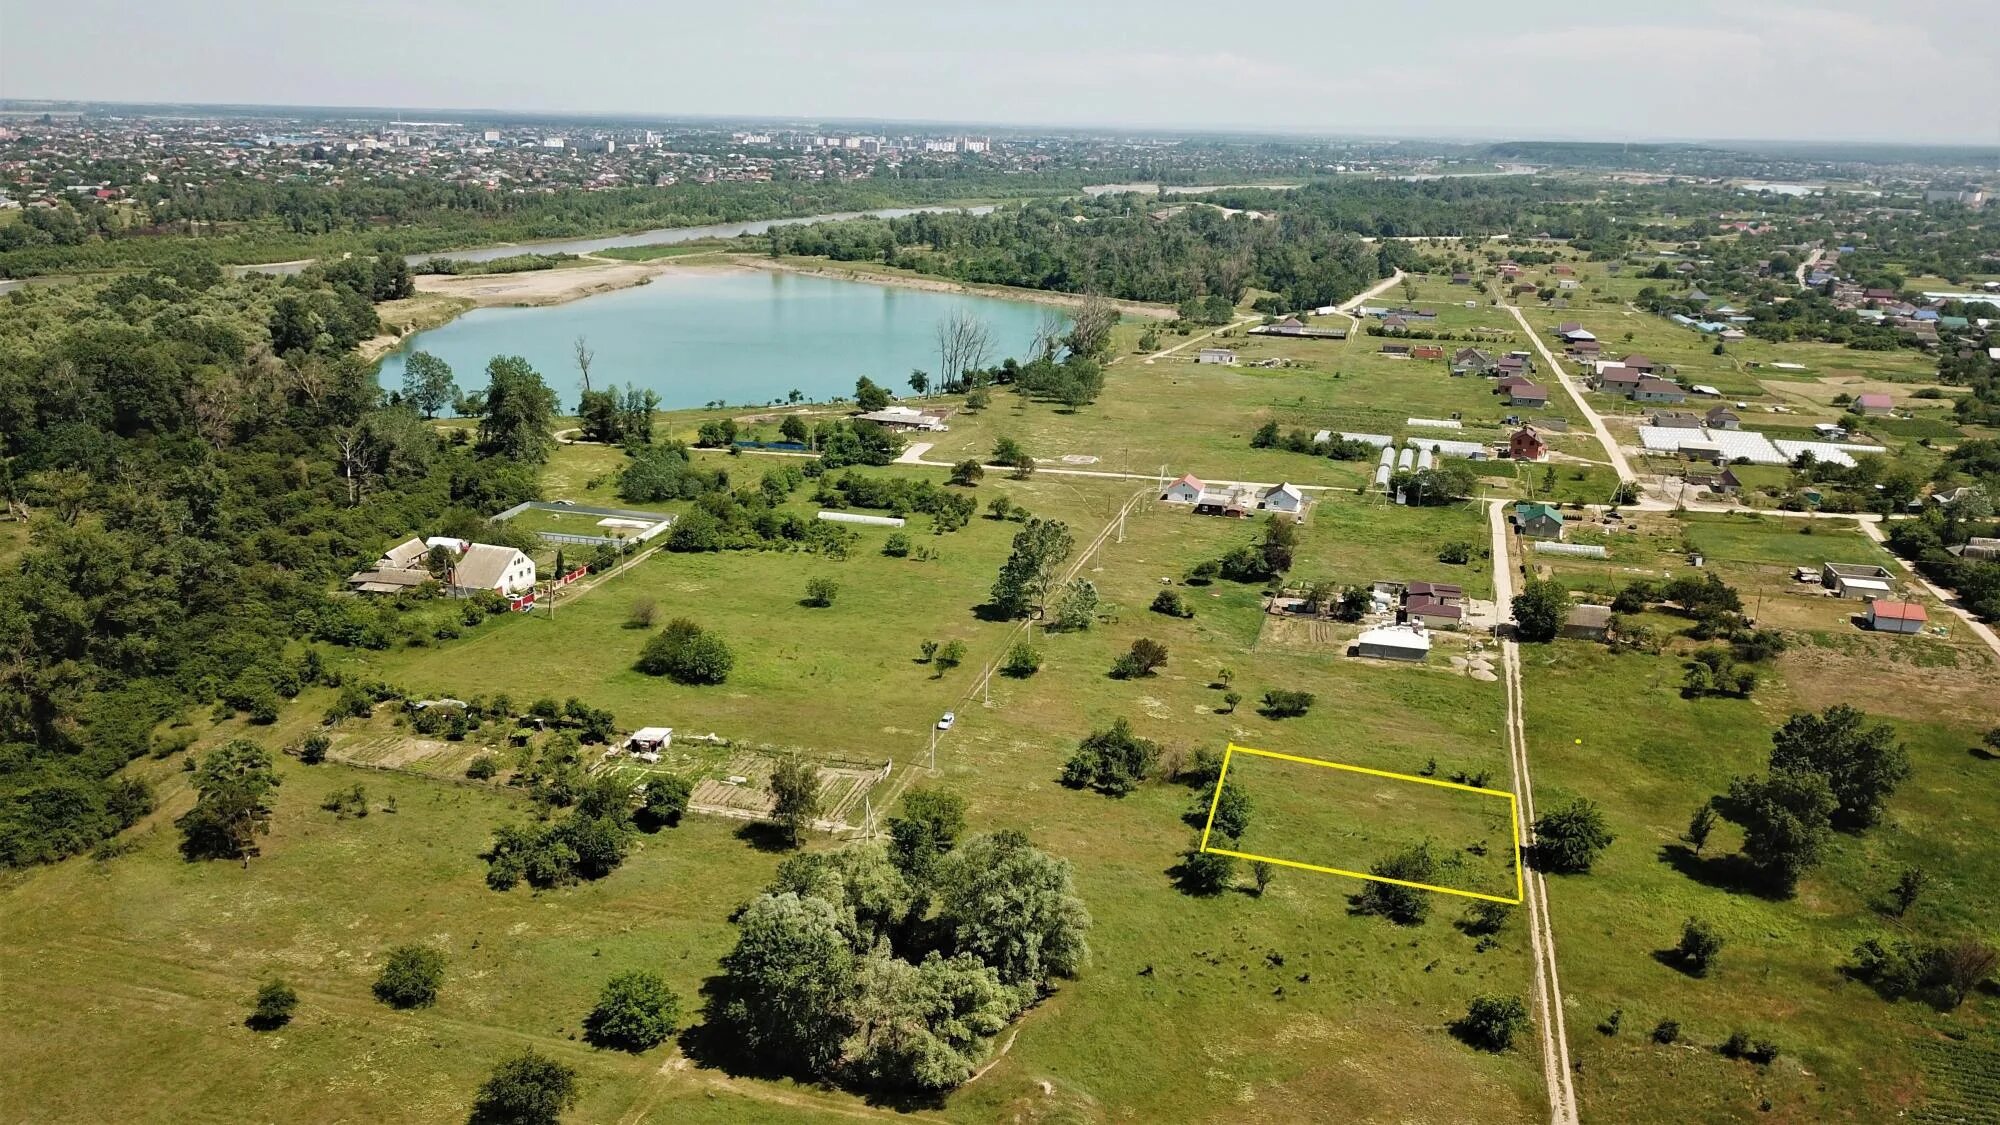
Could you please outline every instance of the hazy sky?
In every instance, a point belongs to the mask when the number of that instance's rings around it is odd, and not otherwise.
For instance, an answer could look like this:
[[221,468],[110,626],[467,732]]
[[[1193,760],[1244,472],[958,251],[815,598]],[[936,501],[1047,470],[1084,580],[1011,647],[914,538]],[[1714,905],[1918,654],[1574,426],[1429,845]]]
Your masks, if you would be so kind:
[[648,115],[746,115],[1476,136],[1630,139],[1708,137],[2000,142],[2000,3],[1850,0],[1602,0],[1554,5],[1535,0],[1443,0],[1285,5],[1087,0],[734,0],[696,4],[669,0],[0,0],[0,97],[501,109]]

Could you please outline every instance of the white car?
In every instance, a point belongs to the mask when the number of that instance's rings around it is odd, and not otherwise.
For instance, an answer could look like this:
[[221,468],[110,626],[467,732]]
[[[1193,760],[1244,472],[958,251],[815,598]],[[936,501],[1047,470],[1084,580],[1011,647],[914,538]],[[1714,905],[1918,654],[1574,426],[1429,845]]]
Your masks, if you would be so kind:
[[946,731],[951,730],[955,722],[955,712],[948,711],[937,721],[936,728],[941,731]]

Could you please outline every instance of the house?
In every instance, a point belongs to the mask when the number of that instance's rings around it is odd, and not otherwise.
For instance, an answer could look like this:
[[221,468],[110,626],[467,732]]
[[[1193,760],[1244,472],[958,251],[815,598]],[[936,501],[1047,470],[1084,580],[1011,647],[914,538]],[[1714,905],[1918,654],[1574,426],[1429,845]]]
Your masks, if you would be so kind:
[[1547,458],[1548,446],[1532,426],[1524,426],[1510,435],[1508,447],[1510,458],[1517,461],[1539,462]]
[[948,412],[941,410],[921,410],[899,405],[893,405],[880,410],[856,414],[856,420],[870,422],[888,429],[899,431],[943,432],[949,428],[946,422]]
[[1509,405],[1519,406],[1546,407],[1548,400],[1548,392],[1546,388],[1529,383],[1514,386],[1509,392]]
[[1510,353],[1497,361],[1493,368],[1501,375],[1519,375],[1527,373],[1533,369],[1532,361],[1522,355]]
[[1520,374],[1504,374],[1495,382],[1494,393],[1499,394],[1507,394],[1519,387],[1535,385],[1531,380]]
[[1207,488],[1206,483],[1188,473],[1169,485],[1161,497],[1163,501],[1188,504],[1195,504]]
[[1495,363],[1491,356],[1477,348],[1467,347],[1456,350],[1451,359],[1451,370],[1454,375],[1471,374],[1485,375],[1494,370]]
[[1395,344],[1385,344],[1380,347],[1381,354],[1394,358],[1401,358],[1406,359],[1410,357],[1411,345]]
[[1734,493],[1741,490],[1741,482],[1729,467],[1724,466],[1718,471],[1705,471],[1691,470],[1684,474],[1684,479],[1689,486],[1717,493]]
[[1571,355],[1580,359],[1595,359],[1601,352],[1601,344],[1594,339],[1584,339],[1571,342],[1567,345],[1566,351]]
[[1566,344],[1575,344],[1581,342],[1597,343],[1596,335],[1585,329],[1579,322],[1562,322],[1558,327],[1557,334]]
[[1515,504],[1512,518],[1518,534],[1531,538],[1561,540],[1564,534],[1564,517],[1553,505],[1539,502],[1521,501]]
[[1410,597],[1403,606],[1403,618],[1407,623],[1420,625],[1430,628],[1455,629],[1463,622],[1464,610],[1460,605],[1450,604],[1427,597]]
[[1918,603],[1880,599],[1876,599],[1868,604],[1865,612],[1867,627],[1876,631],[1907,634],[1920,633],[1926,625],[1927,619],[1926,610]]
[[1614,365],[1601,368],[1597,376],[1597,385],[1599,390],[1628,397],[1637,389],[1640,381],[1647,376],[1637,370],[1621,365]]
[[348,583],[356,593],[393,594],[418,587],[434,579],[427,569],[419,567],[414,569],[396,568],[382,568],[357,572],[349,576]]
[[1213,364],[1232,365],[1237,362],[1237,356],[1234,350],[1226,348],[1203,348],[1199,350],[1197,360],[1198,364]]
[[1650,417],[1650,425],[1663,428],[1690,429],[1702,429],[1702,421],[1700,417],[1691,413],[1678,411],[1656,411]]
[[1985,561],[2000,561],[2000,538],[1973,536],[1964,544],[1946,548],[1949,552],[1962,558]]
[[424,567],[429,549],[423,539],[414,537],[389,549],[376,561],[376,568],[382,570],[398,570]]
[[1961,486],[1950,490],[1932,493],[1930,499],[1941,506],[1949,507],[1969,499],[1975,499],[1983,495],[1980,489],[1974,486]]
[[1357,639],[1356,654],[1366,657],[1407,660],[1420,662],[1426,660],[1430,649],[1430,638],[1420,626],[1402,625],[1380,627],[1363,632]]
[[1656,374],[1660,369],[1661,365],[1648,356],[1635,353],[1624,357],[1620,362],[1621,366],[1647,374]]
[[1580,282],[1573,278],[1562,278],[1557,281],[1557,286],[1559,290],[1577,290],[1580,286]]
[[1852,408],[1855,413],[1863,415],[1885,415],[1891,412],[1893,404],[1889,395],[1880,393],[1863,393],[1854,399]]
[[1634,401],[1651,402],[1661,402],[1677,404],[1685,401],[1686,393],[1678,384],[1648,376],[1643,376],[1634,389],[1631,396]]
[[1419,344],[1412,347],[1411,352],[1412,358],[1430,360],[1443,359],[1444,350],[1442,345]]
[[1740,416],[1725,406],[1717,406],[1708,411],[1705,417],[1706,424],[1710,429],[1739,430],[1741,426]]
[[1405,600],[1424,598],[1443,604],[1455,606],[1462,605],[1464,600],[1463,587],[1456,584],[1415,581],[1407,584],[1404,590]]
[[1255,500],[1249,490],[1234,487],[1224,490],[1206,489],[1194,501],[1194,514],[1223,516],[1230,518],[1246,518],[1255,507]]
[[518,549],[488,544],[471,545],[453,567],[449,575],[450,589],[454,596],[465,597],[487,591],[506,595],[533,589],[536,578],[536,568],[532,559]]
[[1838,596],[1885,597],[1892,593],[1891,574],[1886,568],[1865,564],[1842,564],[1827,562],[1822,565],[1822,584]]
[[1391,334],[1400,334],[1408,330],[1408,320],[1401,314],[1391,314],[1382,318],[1381,325],[1384,332]]
[[1586,604],[1573,606],[1569,611],[1561,630],[1561,635],[1566,638],[1602,641],[1609,637],[1612,610],[1609,606]]
[[1277,485],[1264,492],[1258,501],[1258,508],[1294,515],[1298,515],[1303,511],[1306,502],[1303,492],[1297,487],[1286,482]]
[[1450,284],[1457,285],[1470,285],[1473,279],[1469,273],[1461,272],[1457,272],[1451,275]]

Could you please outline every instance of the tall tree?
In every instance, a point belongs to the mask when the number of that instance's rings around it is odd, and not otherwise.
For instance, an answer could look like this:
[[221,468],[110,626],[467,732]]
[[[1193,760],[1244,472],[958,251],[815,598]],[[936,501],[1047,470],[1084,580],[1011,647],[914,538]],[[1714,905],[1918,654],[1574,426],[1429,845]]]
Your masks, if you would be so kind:
[[592,389],[590,374],[595,355],[594,350],[590,348],[586,336],[578,335],[573,342],[573,355],[580,374],[582,392],[588,394]]
[[1886,800],[1913,770],[1906,750],[1895,738],[1894,730],[1886,723],[1868,724],[1866,714],[1845,704],[1837,704],[1820,713],[1795,713],[1774,735],[1770,764],[1772,771],[1809,771],[1825,777],[1838,803],[1832,817],[1836,827],[1862,829],[1879,822]]
[[993,607],[1002,617],[1013,619],[1041,609],[1055,580],[1058,569],[1073,549],[1073,539],[1065,523],[1036,517],[1030,519],[1014,537],[1012,550],[991,591]]
[[253,743],[239,738],[204,756],[192,782],[198,796],[194,807],[175,821],[183,836],[181,850],[188,860],[219,858],[240,859],[247,865],[247,859],[260,853],[255,837],[268,834],[272,808],[269,794],[280,784],[274,773],[270,753]]
[[497,356],[487,366],[489,384],[484,397],[484,411],[480,419],[479,444],[483,452],[537,466],[546,460],[555,444],[552,426],[556,410],[556,397],[533,367],[520,356]]
[[843,1041],[852,1029],[850,1010],[856,982],[856,960],[833,905],[821,899],[789,893],[762,895],[747,907],[738,921],[740,932],[736,947],[722,959],[723,980],[711,1000],[711,1019],[732,1030],[747,1057],[798,1061],[807,1073],[820,1074],[840,1058]]
[[1072,355],[1092,359],[1107,355],[1111,349],[1111,334],[1121,317],[1119,310],[1112,302],[1099,294],[1089,294],[1084,297],[1074,311],[1070,330],[1064,341]]
[[938,921],[951,936],[951,948],[975,956],[998,972],[1003,983],[1047,990],[1058,977],[1073,976],[1089,959],[1087,935],[1092,920],[1074,889],[1070,865],[1036,850],[1022,833],[1009,830],[971,838],[944,858],[938,870]]
[[1515,619],[1517,636],[1524,641],[1550,641],[1559,634],[1565,621],[1569,606],[1569,597],[1565,588],[1555,580],[1535,579],[1525,583],[1521,592],[1513,598],[1512,609]]
[[939,372],[940,390],[946,393],[954,393],[965,389],[967,373],[986,364],[991,352],[990,332],[986,324],[969,310],[962,308],[939,320],[935,329],[940,362]]
[[1776,890],[1788,894],[1794,891],[1800,878],[1822,861],[1830,836],[1830,819],[1838,803],[1824,776],[1800,771],[1776,771],[1764,778],[1739,777],[1733,780],[1723,810],[1744,828],[1743,853],[1755,871]]
[[403,398],[423,414],[426,419],[434,418],[440,410],[454,402],[459,396],[452,369],[447,362],[429,352],[420,350],[410,354],[404,361]]
[[799,846],[802,831],[809,827],[822,810],[818,770],[800,755],[793,754],[783,758],[773,772],[770,786],[775,800],[773,814],[787,830],[792,846]]

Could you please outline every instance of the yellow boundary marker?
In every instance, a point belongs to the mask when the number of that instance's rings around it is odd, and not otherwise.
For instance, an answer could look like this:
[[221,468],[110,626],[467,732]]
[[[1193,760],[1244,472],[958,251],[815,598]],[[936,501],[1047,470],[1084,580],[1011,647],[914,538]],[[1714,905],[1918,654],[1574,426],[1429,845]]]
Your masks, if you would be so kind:
[[[1232,742],[1227,745],[1198,848],[1202,852],[1311,871],[1512,905],[1525,902],[1525,881],[1521,853],[1518,798],[1514,793],[1312,758],[1239,746]],[[1366,873],[1208,846],[1221,791],[1233,757],[1237,753],[1467,792],[1508,799],[1510,806],[1510,835],[1513,840],[1516,894],[1513,898],[1374,875]]]

